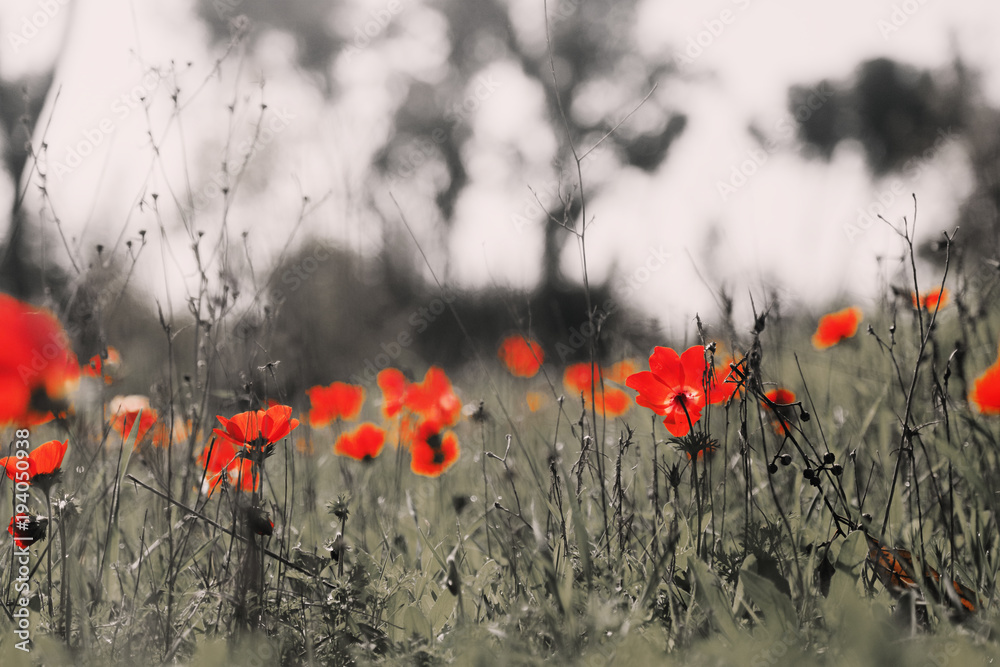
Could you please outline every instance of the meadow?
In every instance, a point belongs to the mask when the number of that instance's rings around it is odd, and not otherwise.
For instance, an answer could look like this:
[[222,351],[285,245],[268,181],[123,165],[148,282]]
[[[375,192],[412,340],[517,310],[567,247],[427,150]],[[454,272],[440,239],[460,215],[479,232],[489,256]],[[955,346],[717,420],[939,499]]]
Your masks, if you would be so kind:
[[[717,665],[990,664],[1000,653],[996,637],[1000,400],[996,268],[964,263],[960,232],[942,237],[936,262],[917,258],[915,213],[901,220],[882,220],[898,230],[899,256],[887,262],[879,300],[788,313],[771,294],[727,295],[688,326],[688,339],[639,344],[623,308],[609,308],[584,281],[585,322],[540,336],[513,312],[490,332],[461,314],[458,288],[433,283],[421,308],[384,329],[379,355],[350,359],[339,373],[302,354],[293,338],[308,310],[347,308],[344,301],[292,309],[296,295],[272,291],[284,268],[264,279],[251,270],[236,277],[192,225],[187,227],[198,278],[186,304],[174,310],[142,303],[129,281],[149,238],[139,231],[115,257],[77,266],[31,302],[0,294],[0,418],[6,442],[0,488],[9,537],[2,543],[0,663],[6,665],[368,665]],[[468,356],[463,362],[420,356],[411,340],[442,321],[452,324]],[[586,227],[564,220],[587,270]],[[308,254],[293,269],[304,286],[321,279]],[[733,315],[738,297],[753,301],[750,318]]]

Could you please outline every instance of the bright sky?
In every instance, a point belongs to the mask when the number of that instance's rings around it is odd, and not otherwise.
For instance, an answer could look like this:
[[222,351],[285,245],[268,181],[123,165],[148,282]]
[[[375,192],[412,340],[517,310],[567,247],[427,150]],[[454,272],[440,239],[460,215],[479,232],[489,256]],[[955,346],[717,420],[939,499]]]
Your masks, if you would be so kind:
[[[773,286],[792,304],[839,298],[867,305],[878,282],[876,255],[899,255],[902,246],[883,225],[848,238],[860,208],[892,195],[887,218],[911,216],[910,191],[920,198],[920,231],[930,235],[949,228],[971,181],[958,147],[946,144],[912,181],[895,177],[871,184],[857,146],[839,148],[831,164],[800,159],[792,142],[785,103],[789,85],[847,76],[861,60],[884,55],[920,67],[942,67],[957,54],[982,72],[987,99],[1000,106],[999,3],[976,0],[954,2],[846,0],[836,3],[805,3],[793,0],[721,0],[693,3],[646,0],[634,38],[645,53],[674,55],[701,41],[684,75],[655,91],[660,102],[689,116],[689,125],[657,174],[618,169],[599,150],[585,170],[585,180],[616,183],[589,202],[588,258],[592,281],[614,269],[629,283],[629,297],[672,330],[688,327],[695,312],[714,316],[713,296],[696,275],[695,268],[715,288],[726,283],[744,305],[748,288],[758,300]],[[73,11],[60,0],[5,0],[0,11],[0,76],[18,77],[52,57],[64,36],[68,41],[59,69],[60,96],[46,137],[51,199],[68,237],[79,240],[91,260],[96,243],[108,246],[150,230],[139,279],[159,298],[182,299],[181,274],[193,285],[193,268],[171,200],[190,190],[201,209],[194,223],[214,245],[222,216],[218,187],[227,143],[232,167],[243,161],[241,144],[253,136],[262,100],[268,104],[262,135],[228,216],[231,239],[238,244],[243,230],[257,270],[265,267],[294,224],[304,195],[320,204],[298,233],[330,236],[360,250],[371,251],[381,239],[381,224],[367,212],[366,160],[384,137],[402,92],[396,73],[402,71],[433,83],[443,72],[442,23],[434,12],[412,0],[391,16],[393,38],[380,53],[363,48],[333,65],[344,86],[333,104],[327,104],[294,65],[294,42],[274,34],[257,61],[231,56],[213,76],[218,50],[208,52],[206,29],[193,17],[193,1],[162,3],[134,0],[78,0]],[[468,148],[471,184],[459,204],[459,217],[449,247],[443,247],[431,221],[430,190],[418,180],[393,188],[433,261],[462,286],[502,283],[529,286],[538,276],[540,228],[515,223],[534,201],[529,186],[545,198],[555,184],[549,164],[555,144],[541,116],[541,92],[510,65],[498,62],[468,93],[480,101],[464,119],[476,132]],[[384,1],[352,3],[339,19],[362,29]],[[518,26],[541,26],[541,2],[516,0]],[[156,213],[136,203],[155,191],[170,244],[160,242]],[[746,131],[751,122],[778,143],[774,151],[764,154]],[[172,121],[170,93],[176,84],[186,109]],[[579,274],[579,257],[571,243],[563,265],[572,276]],[[147,130],[151,127],[162,157],[155,161]],[[617,115],[624,115],[638,100],[623,100]],[[508,158],[516,149],[526,161],[515,166]],[[385,191],[372,195],[388,213]],[[37,211],[41,201],[33,195],[26,205]],[[721,194],[720,182],[739,185]],[[750,176],[732,178],[741,165]],[[139,96],[152,100],[148,114]],[[226,107],[236,101],[232,121]]]

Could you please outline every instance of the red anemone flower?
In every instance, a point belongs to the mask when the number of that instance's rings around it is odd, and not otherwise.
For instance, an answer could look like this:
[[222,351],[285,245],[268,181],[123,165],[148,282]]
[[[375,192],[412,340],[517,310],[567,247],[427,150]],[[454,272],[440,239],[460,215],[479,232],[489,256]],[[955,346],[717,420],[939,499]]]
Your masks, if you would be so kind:
[[932,311],[945,307],[949,300],[949,291],[943,287],[930,290],[918,295],[914,292],[911,292],[911,300],[913,307]]
[[[184,420],[178,416],[175,416],[174,420],[172,444],[178,444],[183,443],[189,439],[192,427],[192,419]],[[160,421],[153,427],[152,443],[154,447],[166,448],[171,445],[170,429],[168,424]]]
[[828,314],[820,318],[817,329],[812,338],[812,345],[818,349],[826,349],[835,345],[844,339],[852,337],[856,334],[859,324],[863,317],[862,311],[856,307],[849,307],[839,311]]
[[454,425],[460,417],[462,406],[460,401],[453,391],[452,384],[443,370],[432,366],[426,373],[422,382],[412,384],[407,388],[404,404],[414,414],[426,420],[430,420],[440,424],[444,427]]
[[526,393],[526,402],[529,412],[536,412],[546,405],[548,401],[547,395],[536,391],[530,391]]
[[775,432],[779,435],[784,435],[783,421],[791,421],[795,416],[795,410],[794,406],[797,402],[796,395],[791,391],[781,387],[765,392],[765,397],[778,407],[772,407],[766,403],[764,404],[772,413],[771,424]]
[[108,346],[106,350],[106,358],[102,358],[102,354],[94,355],[86,365],[81,366],[81,375],[96,378],[102,378],[105,384],[112,384],[112,376],[107,371],[120,365],[121,359],[120,355],[116,348]]
[[309,415],[309,424],[315,428],[320,428],[329,424],[335,420],[341,419],[347,421],[356,420],[360,412],[365,396],[364,387],[337,381],[328,386],[315,386],[305,391],[311,402],[311,409]]
[[512,335],[503,340],[498,350],[498,357],[505,365],[511,374],[515,376],[528,378],[536,375],[544,359],[544,353],[541,347],[536,341],[528,339],[521,335]]
[[385,442],[386,435],[384,430],[372,423],[368,422],[362,424],[352,432],[342,434],[337,440],[334,447],[334,452],[339,455],[346,456],[363,461],[368,461],[377,457],[380,453]]
[[152,409],[148,398],[141,395],[132,395],[128,396],[117,396],[112,399],[109,405],[109,410],[113,415],[110,426],[125,438],[129,436],[137,419],[139,420],[135,441],[135,447],[139,444],[156,423],[158,416],[156,410]]
[[[219,484],[225,481],[238,490],[252,493],[255,489],[253,475],[253,465],[251,461],[237,455],[241,448],[226,438],[217,438],[208,445],[198,457],[198,462],[205,470],[203,490],[207,495],[211,495]],[[260,480],[258,475],[257,484],[258,489]]]
[[0,368],[0,425],[15,423],[27,425],[42,423],[50,419],[53,407],[62,403],[79,382],[80,371],[77,359],[71,350],[68,336],[54,315],[46,309],[33,307],[5,294],[0,294]]
[[640,367],[634,360],[627,359],[615,363],[611,366],[603,371],[603,375],[605,379],[620,384],[624,384],[629,376],[638,372]]
[[990,415],[1000,415],[1000,357],[996,362],[987,368],[984,373],[974,380],[973,388],[969,395],[969,401],[975,405],[980,413]]
[[[631,407],[630,397],[622,390],[606,385],[602,388],[599,378],[592,378],[591,371],[591,365],[588,361],[570,365],[564,372],[564,385],[568,391],[576,396],[583,395],[588,409],[592,408],[597,412],[609,417],[616,417],[626,413]],[[608,381],[606,371],[602,371],[603,378]],[[596,394],[592,394],[591,388],[593,384]]]
[[411,457],[411,468],[414,473],[430,477],[437,477],[450,467],[459,457],[459,446],[458,439],[452,431],[442,431],[440,424],[430,420],[424,420],[418,427],[410,447]]
[[8,532],[14,539],[15,544],[21,549],[25,549],[29,547],[36,541],[45,539],[48,520],[47,518],[24,514],[18,514],[11,518],[8,528]]
[[383,412],[388,419],[394,416],[403,408],[408,383],[402,372],[394,368],[386,368],[378,373],[376,381],[383,394]]
[[38,446],[26,456],[21,458],[26,462],[22,465],[18,464],[18,457],[14,456],[0,458],[0,469],[5,470],[8,477],[14,481],[33,482],[42,483],[46,478],[53,477],[60,471],[61,465],[68,447],[68,441],[51,440]]
[[721,382],[716,371],[709,372],[703,346],[692,346],[680,354],[670,348],[656,347],[649,359],[650,371],[643,371],[629,376],[625,385],[639,392],[635,400],[638,405],[651,409],[655,414],[663,415],[666,428],[675,437],[685,436],[699,419],[706,404],[722,402],[732,395],[735,385],[731,389]]
[[261,447],[273,444],[287,436],[291,431],[299,425],[299,420],[291,418],[292,407],[283,405],[276,405],[264,410],[248,411],[237,414],[228,419],[217,416],[218,421],[222,424],[223,429],[215,428],[213,432],[221,438],[225,438],[237,445],[245,445]]

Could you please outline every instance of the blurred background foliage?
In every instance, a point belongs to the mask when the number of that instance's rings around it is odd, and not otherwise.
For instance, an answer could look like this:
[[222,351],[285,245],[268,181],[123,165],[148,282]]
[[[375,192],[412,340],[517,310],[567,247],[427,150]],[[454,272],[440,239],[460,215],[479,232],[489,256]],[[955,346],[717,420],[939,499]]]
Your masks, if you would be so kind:
[[[440,26],[447,66],[433,79],[400,73],[394,81],[398,101],[383,142],[369,168],[369,205],[383,221],[399,214],[383,195],[404,173],[427,185],[435,207],[439,243],[447,246],[456,218],[456,204],[470,183],[469,168],[476,146],[475,128],[458,120],[491,65],[515,66],[542,94],[554,150],[551,161],[562,174],[575,174],[575,158],[600,142],[618,166],[609,176],[585,178],[585,194],[572,177],[560,184],[558,200],[529,222],[544,229],[540,281],[532,290],[494,289],[458,292],[451,303],[482,350],[491,350],[506,330],[526,330],[550,347],[566,339],[590,317],[583,289],[560,271],[560,259],[581,228],[584,202],[599,193],[621,169],[656,170],[669,158],[671,146],[684,132],[689,119],[652,95],[630,121],[608,133],[655,86],[685,74],[668,54],[654,60],[640,55],[630,41],[621,38],[636,21],[637,2],[563,0],[549,4],[549,35],[523,27],[524,3],[495,0],[437,0],[420,6]],[[306,242],[300,250],[280,256],[264,278],[244,265],[228,264],[219,270],[218,306],[238,320],[233,330],[287,357],[304,384],[358,373],[390,343],[415,328],[409,318],[441,296],[441,287],[428,281],[408,238],[397,225],[384,224],[384,243],[375,261],[329,246],[329,257],[292,292],[281,292],[282,276],[303,264],[321,241]],[[975,188],[960,212],[959,250],[974,262],[996,260],[1000,201],[997,164],[1000,112],[984,102],[974,73],[958,59],[948,67],[929,71],[883,58],[861,62],[852,78],[818,82],[832,91],[832,99],[798,124],[804,152],[828,160],[840,142],[860,142],[874,180],[912,167],[943,133],[959,137],[975,168]],[[17,197],[9,203],[9,222],[0,259],[0,289],[24,298],[45,299],[84,318],[76,340],[83,355],[157,327],[156,306],[129,293],[128,262],[98,257],[77,282],[52,257],[43,257],[30,218]],[[298,65],[327,100],[336,100],[339,90],[334,61],[362,39],[345,16],[346,4],[296,0],[278,4],[261,0],[199,0],[195,8],[218,47],[245,42],[251,61],[265,36],[279,34],[294,37]],[[35,186],[27,141],[38,138],[42,105],[51,96],[58,55],[49,67],[22,80],[1,82],[0,112],[6,175],[21,190]],[[656,336],[656,323],[643,321],[614,290],[611,279],[592,287],[589,304],[606,332],[620,333],[629,349],[645,349]],[[400,364],[426,357],[454,365],[471,357],[450,310],[427,323],[400,354]],[[798,109],[817,82],[805,81],[787,91],[789,109]],[[363,35],[365,47],[393,38],[395,26],[388,20],[376,35]],[[120,294],[95,311],[92,295],[106,292],[118,280]],[[514,165],[527,161],[514,147],[507,156]],[[370,16],[390,15],[396,5],[390,2]],[[595,104],[595,100],[626,100],[631,106]],[[941,255],[929,244],[924,253],[939,261]],[[602,304],[614,304],[613,313],[601,312]],[[162,346],[146,345],[153,358]],[[586,355],[586,346],[573,348],[573,354]]]

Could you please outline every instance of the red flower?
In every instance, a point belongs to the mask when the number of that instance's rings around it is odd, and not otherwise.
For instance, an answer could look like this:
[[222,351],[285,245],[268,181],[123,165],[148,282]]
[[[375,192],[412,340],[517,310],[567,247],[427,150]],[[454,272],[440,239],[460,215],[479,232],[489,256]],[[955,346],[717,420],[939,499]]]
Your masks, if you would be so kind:
[[517,377],[532,377],[536,375],[544,359],[544,353],[541,347],[537,342],[520,335],[512,335],[503,340],[498,350],[498,356],[505,365],[511,374]]
[[8,528],[8,532],[14,539],[15,544],[22,549],[28,548],[36,541],[45,539],[48,519],[31,515],[22,514],[18,514],[11,518]]
[[387,418],[393,417],[402,409],[408,384],[402,372],[394,368],[386,368],[378,373],[376,381],[383,393],[383,412]]
[[[198,462],[206,471],[204,479],[203,492],[211,495],[220,482],[226,481],[238,490],[252,493],[255,489],[253,475],[253,467],[251,461],[237,455],[241,448],[227,438],[217,438],[199,454]],[[260,481],[258,475],[257,488]]]
[[639,371],[639,365],[633,360],[625,359],[614,364],[610,367],[604,370],[603,375],[605,379],[620,384],[625,384],[629,376]]
[[969,401],[975,405],[980,413],[991,415],[1000,415],[1000,358],[985,370],[983,374],[976,378],[969,396]]
[[68,447],[68,441],[51,440],[39,446],[22,459],[27,463],[18,466],[18,457],[14,456],[0,458],[0,469],[5,469],[7,476],[14,481],[33,482],[43,482],[43,477],[54,476],[59,472],[62,462]]
[[18,422],[27,425],[41,423],[50,419],[53,405],[63,403],[69,393],[78,384],[80,371],[76,357],[70,349],[68,337],[51,311],[33,307],[4,294],[0,294],[0,390],[0,425]]
[[112,384],[112,379],[111,375],[105,372],[109,367],[113,368],[119,366],[121,361],[121,357],[116,348],[108,346],[106,352],[106,359],[102,359],[102,354],[94,355],[87,364],[81,367],[81,374],[88,377],[103,378],[104,384]]
[[547,402],[547,395],[536,391],[530,391],[526,393],[526,400],[527,406],[530,412],[536,412],[542,408]]
[[443,370],[437,367],[430,367],[426,373],[422,382],[409,385],[407,389],[404,404],[411,412],[423,418],[440,424],[444,427],[454,425],[460,417],[462,405],[460,401],[453,391],[452,384]]
[[771,426],[778,435],[784,435],[783,421],[791,421],[795,416],[794,406],[797,402],[796,396],[792,391],[782,388],[777,388],[765,392],[765,397],[777,406],[776,408],[764,403],[765,407],[769,408],[774,414],[771,419]]
[[131,395],[129,396],[116,396],[111,401],[109,407],[112,414],[111,426],[125,439],[129,436],[137,418],[139,423],[135,440],[135,447],[139,444],[157,421],[158,416],[156,410],[152,409],[148,398],[140,395]]
[[410,447],[411,457],[411,468],[414,473],[431,477],[437,477],[450,467],[459,457],[459,446],[458,439],[452,431],[442,432],[440,424],[425,419],[418,427]]
[[275,405],[266,410],[248,411],[237,414],[229,419],[217,416],[218,421],[222,424],[223,429],[215,428],[213,432],[221,438],[226,439],[237,445],[245,445],[261,447],[273,444],[287,436],[291,431],[299,425],[299,420],[291,418],[292,408],[284,405]]
[[309,417],[310,425],[315,428],[323,427],[338,419],[349,421],[355,420],[359,415],[365,396],[365,392],[363,386],[353,385],[337,381],[327,387],[321,386],[315,386],[305,391],[311,402]]
[[173,443],[170,440],[170,432],[168,424],[161,421],[157,422],[153,429],[152,442],[154,447],[166,448],[172,444],[178,444],[185,442],[189,438],[192,427],[192,422],[190,419],[185,421],[179,417],[175,416],[174,420],[173,435]]
[[918,296],[916,293],[911,292],[911,301],[914,308],[920,308],[932,311],[945,307],[949,300],[949,291],[945,288],[941,287],[924,292]]
[[817,329],[812,338],[812,345],[818,349],[826,349],[835,345],[844,339],[852,337],[856,334],[859,324],[863,317],[862,311],[856,307],[848,307],[838,312],[827,314],[820,318]]
[[625,384],[639,392],[635,400],[638,405],[651,409],[654,413],[665,417],[664,423],[668,431],[677,438],[687,435],[694,423],[698,421],[706,404],[722,402],[732,395],[736,385],[729,387],[720,381],[716,371],[709,372],[705,358],[705,349],[700,346],[692,346],[680,354],[670,348],[656,347],[649,359],[650,371],[643,371],[629,376]]
[[367,421],[352,432],[342,434],[337,440],[334,447],[334,453],[360,460],[372,460],[378,456],[384,444],[386,435],[384,430]]
[[[592,383],[591,366],[590,362],[582,362],[569,366],[564,372],[564,385],[568,391],[576,396],[583,395],[588,409],[593,408],[596,412],[612,418],[625,414],[631,408],[631,402],[628,395],[621,390],[607,385],[602,388],[598,378],[594,378]],[[591,393],[592,384],[597,394]]]

